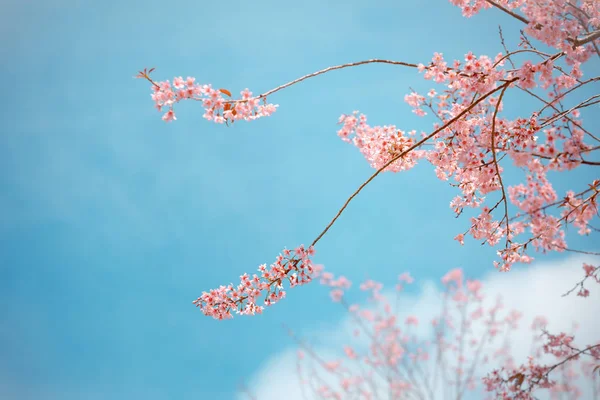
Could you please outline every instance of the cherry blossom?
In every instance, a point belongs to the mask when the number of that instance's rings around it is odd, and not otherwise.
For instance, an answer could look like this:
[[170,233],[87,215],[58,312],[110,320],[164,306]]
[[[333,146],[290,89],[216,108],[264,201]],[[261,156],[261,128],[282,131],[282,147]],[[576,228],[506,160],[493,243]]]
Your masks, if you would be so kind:
[[[355,146],[375,172],[350,196],[332,220],[310,245],[311,250],[328,231],[362,189],[382,172],[405,173],[423,161],[432,165],[436,177],[454,187],[458,193],[449,202],[451,210],[458,216],[469,213],[464,232],[457,232],[454,239],[462,245],[470,238],[493,247],[498,255],[493,264],[499,271],[508,272],[516,264],[532,262],[534,252],[583,251],[569,248],[566,231],[571,225],[579,235],[589,235],[598,230],[592,223],[599,214],[600,179],[593,180],[586,186],[559,193],[552,181],[556,173],[600,166],[593,158],[600,148],[600,138],[586,127],[580,110],[600,104],[600,93],[578,102],[573,100],[579,89],[600,81],[600,76],[585,77],[586,63],[593,57],[600,57],[600,8],[597,0],[548,0],[536,1],[514,0],[450,0],[468,19],[490,8],[499,9],[506,17],[520,21],[523,27],[517,49],[509,50],[501,31],[499,39],[504,48],[503,52],[489,55],[467,52],[462,59],[450,60],[441,52],[435,52],[429,62],[417,63],[379,59],[365,60],[326,68],[301,77],[258,95],[244,89],[236,100],[228,89],[215,89],[209,84],[199,84],[194,77],[175,76],[172,81],[155,81],[150,75],[154,69],[140,71],[137,76],[151,83],[151,97],[165,122],[176,121],[174,106],[184,100],[199,101],[204,109],[204,118],[217,123],[231,123],[243,119],[248,121],[272,115],[278,106],[267,102],[267,98],[305,80],[340,69],[378,63],[413,69],[433,86],[424,95],[412,89],[403,98],[416,115],[434,119],[430,133],[395,125],[369,125],[367,116],[357,111],[339,116],[337,134],[343,141]],[[230,317],[232,309],[241,314],[255,314],[263,311],[254,301],[259,291],[268,290],[267,305],[275,303],[285,296],[281,283],[284,277],[293,286],[309,279],[310,273],[295,267],[305,265],[302,257],[296,260],[278,259],[262,282],[254,282],[252,277],[243,278],[239,286],[227,285],[204,293],[196,303],[206,314],[221,319]],[[506,95],[518,93],[534,100],[538,105],[513,118],[504,113]],[[507,170],[518,170],[525,176],[521,181],[509,182]],[[345,287],[342,283],[332,294],[333,300],[342,301]],[[585,297],[590,292],[581,281],[578,295]],[[371,297],[377,298],[381,293],[370,285]],[[597,280],[597,268],[593,275],[585,275]]]
[[[404,306],[390,298],[392,294],[382,294],[383,284],[368,279],[359,285],[362,292],[380,292],[378,297],[370,296],[365,306],[349,305],[344,298],[333,299],[348,311],[362,340],[341,345],[342,356],[329,359],[322,356],[290,330],[290,335],[300,347],[297,370],[305,395],[313,393],[319,398],[436,399],[443,395],[458,399],[465,398],[469,391],[489,399],[533,399],[547,392],[554,398],[579,399],[585,386],[600,391],[600,375],[593,371],[600,362],[600,342],[583,348],[577,347],[574,333],[551,334],[546,330],[549,321],[543,316],[536,317],[530,325],[533,335],[530,356],[524,360],[516,359],[511,348],[511,337],[522,322],[522,313],[517,310],[505,310],[500,297],[494,302],[486,302],[486,289],[480,281],[466,279],[461,268],[449,270],[441,279],[444,288],[442,308],[432,321],[433,335],[425,336],[414,332],[420,321],[416,315],[408,315],[404,321],[399,320],[398,313]],[[322,272],[320,283],[337,291],[335,274]],[[486,374],[480,370],[491,363],[501,366]],[[407,274],[401,274],[402,281],[409,285],[414,280]],[[306,372],[308,362],[313,362],[310,371]],[[396,295],[404,289],[399,288]]]

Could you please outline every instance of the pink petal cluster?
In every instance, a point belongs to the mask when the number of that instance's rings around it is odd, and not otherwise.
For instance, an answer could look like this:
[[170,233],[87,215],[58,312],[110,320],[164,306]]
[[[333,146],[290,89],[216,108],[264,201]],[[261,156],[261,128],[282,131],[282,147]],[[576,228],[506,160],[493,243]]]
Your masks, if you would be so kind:
[[[264,264],[259,266],[258,270],[261,276],[254,274],[251,278],[247,273],[240,276],[240,282],[236,287],[232,284],[205,292],[193,302],[204,314],[220,320],[232,318],[232,310],[236,313],[242,315],[252,315],[262,313],[264,308],[261,303],[268,307],[274,304],[286,296],[283,283],[288,280],[290,288],[310,282],[316,269],[310,258],[315,253],[313,247],[306,248],[302,245],[294,250],[284,249],[282,254],[277,257],[275,262],[268,267]],[[262,303],[260,299],[264,294]]]
[[[586,199],[578,198],[573,191],[569,191],[565,198],[562,216],[568,223],[572,223],[575,227],[579,228],[579,234],[583,235],[587,235],[591,233],[590,222],[599,212],[598,202],[596,200],[598,193],[596,190],[590,197]],[[592,188],[600,188],[600,180],[597,180],[591,184]]]
[[340,276],[336,279],[332,273],[328,272],[323,272],[321,270],[316,272],[313,276],[313,278],[320,277],[319,282],[323,285],[331,287],[330,296],[334,302],[341,302],[345,291],[351,287],[351,282],[345,276]]
[[569,293],[577,288],[579,288],[577,295],[581,297],[588,297],[590,292],[584,285],[587,280],[590,279],[600,284],[600,266],[595,266],[590,264],[584,263],[583,268],[585,275],[583,279],[575,285],[576,286],[567,293]]
[[[535,399],[547,389],[553,398],[581,399],[582,382],[574,383],[580,377],[575,367],[580,367],[585,376],[582,383],[591,383],[595,389],[600,389],[600,382],[593,379],[593,368],[600,363],[600,343],[580,350],[575,347],[574,336],[566,333],[538,335],[549,324],[545,316],[536,317],[531,326],[534,336],[531,356],[520,366],[513,357],[510,338],[524,316],[515,309],[504,313],[501,298],[489,307],[484,306],[485,291],[480,281],[465,279],[462,270],[457,268],[450,271],[442,278],[445,290],[441,312],[433,319],[434,340],[420,338],[412,329],[420,323],[417,315],[408,315],[403,324],[398,318],[399,305],[396,300],[396,310],[392,311],[390,299],[382,293],[383,284],[368,279],[359,286],[362,290],[371,294],[369,309],[361,310],[359,306],[342,304],[350,313],[356,325],[355,336],[363,336],[367,342],[355,346],[344,344],[341,350],[344,357],[334,357],[330,361],[313,352],[308,352],[314,362],[322,368],[310,366],[310,377],[320,385],[311,385],[311,380],[300,379],[305,391],[321,397],[339,399],[354,398],[377,399],[379,393],[389,393],[392,398],[419,398],[419,392],[425,398],[436,398],[435,393],[447,391],[457,398],[469,397],[465,392],[483,389],[491,395],[487,399]],[[478,372],[493,360],[502,367],[484,376]],[[322,284],[329,287],[335,280],[332,273],[323,273]],[[304,354],[298,358],[298,373],[302,376]],[[556,358],[556,363],[541,363],[543,356]],[[401,274],[401,282],[412,281],[409,274]],[[579,361],[584,356],[591,358],[590,362]]]
[[[561,218],[541,211],[555,204],[558,198],[553,186],[547,176],[548,172],[570,170],[581,165],[584,155],[595,148],[584,142],[585,132],[581,127],[578,110],[573,110],[566,120],[560,109],[545,118],[535,112],[528,118],[505,119],[498,116],[503,107],[499,97],[491,96],[489,100],[473,106],[472,99],[497,89],[500,84],[516,78],[518,86],[526,90],[538,86],[549,90],[549,97],[558,99],[576,83],[566,84],[563,79],[564,74],[555,74],[555,64],[551,58],[537,63],[525,62],[517,69],[505,69],[506,57],[500,53],[493,59],[483,55],[478,57],[469,52],[462,61],[456,60],[449,66],[441,53],[436,53],[428,66],[419,66],[425,77],[445,86],[443,93],[439,95],[433,88],[428,94],[429,100],[415,92],[405,96],[405,101],[417,111],[427,106],[446,126],[428,142],[416,147],[415,131],[406,133],[393,125],[370,127],[365,116],[356,111],[349,115],[342,115],[338,121],[344,126],[337,133],[342,139],[355,145],[373,168],[394,172],[411,169],[419,159],[425,158],[434,166],[437,177],[445,181],[453,179],[461,194],[453,199],[450,205],[456,214],[461,214],[465,208],[480,208],[480,216],[472,217],[470,229],[454,238],[463,245],[465,233],[494,247],[505,238],[505,248],[498,251],[501,261],[494,263],[499,270],[508,271],[514,263],[529,263],[533,258],[525,253],[528,245],[537,251],[563,251],[567,247],[564,228],[569,224],[578,227],[580,235],[590,233],[589,222],[598,211],[596,198],[600,184],[597,180],[590,185],[594,191],[590,196],[583,196],[590,191],[576,193],[570,191],[565,198],[565,209]],[[499,163],[506,156],[510,157],[516,166],[526,170],[526,182],[510,186],[502,182],[503,167]],[[580,57],[572,60],[571,76],[581,76],[579,66],[584,60]],[[509,200],[519,211],[517,218],[510,218],[508,211]],[[488,196],[500,192],[501,199],[486,206]],[[530,238],[516,243],[515,237],[528,232]],[[502,218],[496,220],[493,211],[502,212]],[[468,108],[470,113],[459,119],[455,119]]]
[[169,80],[157,82],[152,81],[148,74],[144,72],[138,77],[145,78],[151,82],[153,92],[151,96],[158,111],[162,111],[164,107],[168,109],[162,118],[166,122],[176,120],[173,106],[183,100],[192,100],[201,102],[205,110],[203,117],[208,120],[218,123],[234,122],[238,120],[245,120],[249,121],[272,115],[278,106],[266,102],[266,97],[254,97],[248,88],[240,92],[241,97],[237,100],[226,100],[222,95],[231,96],[228,90],[222,89],[215,89],[209,84],[201,85],[195,83],[195,78],[189,76],[185,80],[181,77],[174,77],[172,85]]
[[[598,390],[596,378],[590,370],[590,366],[598,365],[600,361],[600,343],[588,346],[580,350],[574,346],[574,336],[563,332],[557,335],[544,332],[545,342],[534,355],[529,357],[526,363],[519,366],[509,366],[494,370],[482,379],[487,391],[494,392],[497,399],[515,399],[532,400],[537,398],[536,393],[537,389],[549,389],[554,398],[563,398],[564,394],[569,399],[576,399],[581,398],[582,390],[574,383],[579,376],[572,366],[583,356],[589,357],[589,362],[581,363],[582,370],[587,376],[592,384],[593,391]],[[558,361],[554,363],[543,363],[538,359],[544,354],[556,357]],[[563,377],[562,382],[552,379],[551,373],[556,369],[560,369]],[[546,321],[542,318],[540,322],[537,318],[532,326],[534,330],[545,325]]]
[[[358,116],[358,112],[354,111],[352,115],[342,115],[338,122],[344,126],[337,133],[344,141],[351,142],[359,149],[373,168],[377,169],[381,168],[397,155],[401,154],[406,151],[415,144],[415,137],[416,131],[405,132],[396,128],[395,126],[378,126],[372,127],[367,124],[366,116],[362,115]],[[396,161],[387,167],[385,171],[397,172],[410,169],[416,165],[417,160],[425,156],[425,152],[421,150],[414,150]]]
[[[582,47],[574,46],[574,39],[587,33],[587,26],[600,26],[600,9],[596,0],[587,0],[571,2],[567,0],[539,1],[513,0],[496,0],[495,3],[509,10],[515,10],[520,9],[528,21],[525,32],[548,46],[564,51],[570,62],[582,62],[588,59],[591,52],[588,47]],[[463,11],[463,16],[470,17],[476,14],[482,9],[492,7],[491,2],[484,0],[450,0],[452,4],[460,7]]]

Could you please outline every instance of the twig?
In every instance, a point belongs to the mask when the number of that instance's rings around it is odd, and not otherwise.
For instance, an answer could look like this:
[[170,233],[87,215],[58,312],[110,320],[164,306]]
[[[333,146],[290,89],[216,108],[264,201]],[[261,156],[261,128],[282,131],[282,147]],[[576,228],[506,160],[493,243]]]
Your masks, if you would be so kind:
[[433,137],[466,114],[478,104],[499,90],[503,90],[511,84],[520,78],[514,78],[507,81],[497,88],[492,90],[481,97],[474,102],[468,107],[453,118],[424,138],[403,152],[396,156],[386,163],[366,180],[346,201],[336,215],[321,233],[317,237],[310,246],[314,246],[326,233],[339,217],[351,201],[355,197],[359,194],[361,190],[386,168],[394,162],[401,158]]

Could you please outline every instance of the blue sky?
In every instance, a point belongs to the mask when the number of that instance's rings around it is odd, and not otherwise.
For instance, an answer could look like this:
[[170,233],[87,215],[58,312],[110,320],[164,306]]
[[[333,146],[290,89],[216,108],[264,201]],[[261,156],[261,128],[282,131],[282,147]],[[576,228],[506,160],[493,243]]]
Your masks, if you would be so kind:
[[[165,124],[151,104],[149,84],[131,78],[143,67],[156,67],[156,80],[190,75],[236,93],[247,87],[256,94],[327,66],[376,57],[426,63],[437,50],[450,59],[461,58],[467,52],[494,54],[501,51],[496,28],[501,22],[508,42],[516,46],[519,25],[493,10],[467,21],[447,0],[400,2],[307,1],[213,2],[103,1],[65,0],[48,2],[9,0],[0,16],[3,129],[0,138],[0,316],[0,394],[9,399],[232,399],[240,382],[249,378],[268,358],[291,344],[280,325],[284,322],[301,332],[340,317],[324,288],[314,285],[292,290],[287,299],[261,316],[220,322],[204,317],[190,304],[203,290],[236,281],[241,273],[254,271],[259,264],[272,262],[282,248],[311,243],[351,193],[373,172],[358,151],[337,138],[337,118],[358,109],[375,125],[394,124],[403,129],[429,130],[431,120],[416,117],[402,99],[411,86],[421,91],[431,87],[415,71],[387,65],[372,65],[334,72],[279,92],[270,101],[281,105],[273,117],[229,127],[204,121],[199,104],[180,104],[177,123]],[[466,219],[455,219],[448,205],[455,191],[436,179],[431,167],[425,164],[408,173],[382,175],[366,188],[319,244],[315,261],[355,281],[368,277],[389,282],[406,269],[419,279],[438,279],[447,269],[461,266],[474,278],[490,271],[494,250],[470,241],[462,248],[451,237],[466,228]],[[583,169],[555,181],[559,192],[594,179],[595,171]],[[574,248],[593,248],[593,238],[572,237]],[[597,124],[600,120],[587,112],[586,123]],[[518,113],[527,100],[505,111]],[[599,68],[596,60],[588,68]]]

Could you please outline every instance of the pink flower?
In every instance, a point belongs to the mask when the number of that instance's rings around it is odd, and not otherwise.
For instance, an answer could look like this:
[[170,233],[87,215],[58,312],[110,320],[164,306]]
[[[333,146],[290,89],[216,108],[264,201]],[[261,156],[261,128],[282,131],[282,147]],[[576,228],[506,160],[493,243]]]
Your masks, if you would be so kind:
[[462,269],[458,268],[452,270],[445,274],[443,278],[441,280],[443,284],[447,285],[451,282],[453,282],[459,287],[461,287],[462,283],[463,275]]
[[462,245],[464,245],[464,236],[463,234],[459,234],[454,237],[454,240],[456,240]]
[[332,299],[332,301],[336,302],[340,302],[342,298],[344,293],[343,290],[339,289],[335,289],[330,292],[330,295]]
[[339,367],[341,363],[341,361],[332,361],[324,363],[324,366],[326,369],[332,372],[337,370]]
[[182,77],[175,77],[173,81],[173,86],[178,89],[182,89],[184,87],[185,83],[185,82]]
[[414,280],[411,276],[409,272],[405,272],[400,275],[399,274],[398,280],[401,282],[405,282],[408,284],[410,284],[414,282]]
[[353,349],[349,346],[345,346],[344,349],[345,352],[347,356],[351,359],[356,359],[357,357],[357,356]]
[[598,268],[593,266],[593,265],[583,263],[583,268],[585,272],[585,276],[588,277],[593,275],[598,269]]
[[240,282],[236,287],[232,284],[205,292],[193,302],[204,314],[220,320],[232,318],[232,310],[241,315],[254,315],[263,313],[263,307],[256,304],[257,300],[265,294],[264,306],[271,306],[287,296],[283,284],[287,280],[291,287],[308,283],[312,280],[314,271],[312,262],[304,250],[304,246],[300,245],[294,252],[284,252],[285,255],[279,255],[276,260],[268,269],[265,264],[258,266],[259,276],[255,274],[252,278],[247,274],[240,275]]
[[421,108],[417,108],[413,110],[413,114],[414,113],[418,116],[422,117],[428,114]]
[[473,293],[476,294],[480,291],[482,287],[482,283],[480,281],[476,280],[467,280],[466,284],[467,290],[468,290]]
[[175,114],[173,110],[171,109],[170,109],[163,115],[162,119],[167,122],[171,121],[176,120]]

